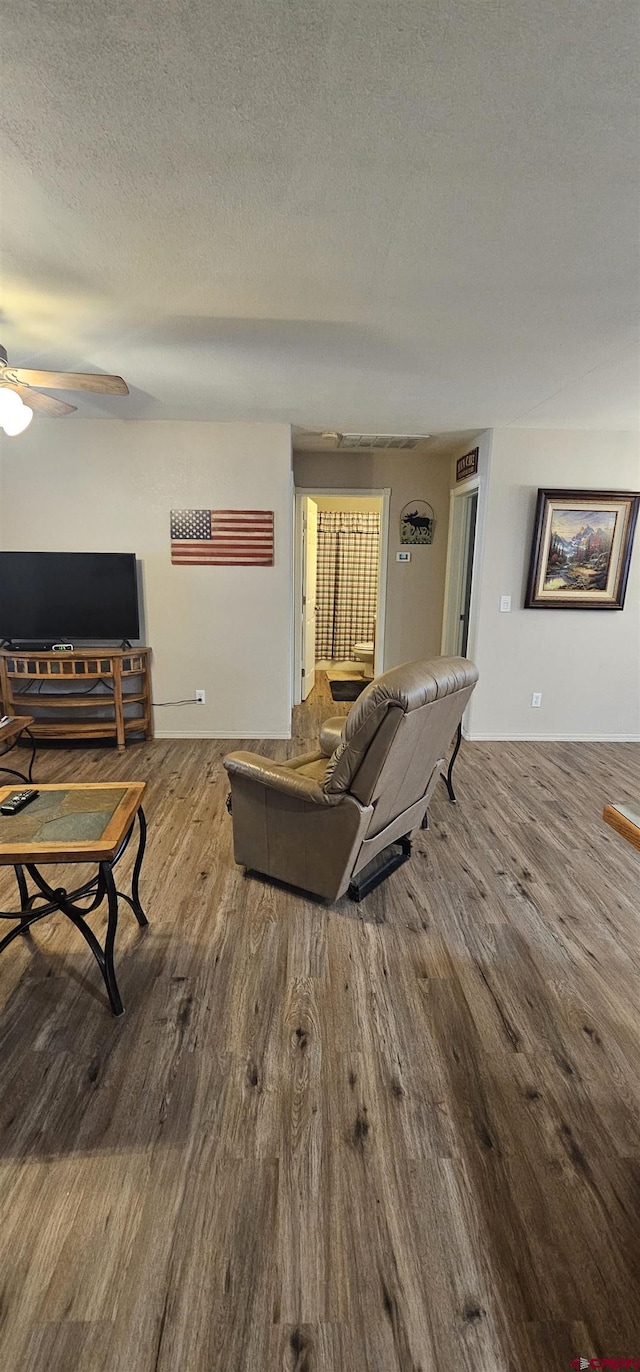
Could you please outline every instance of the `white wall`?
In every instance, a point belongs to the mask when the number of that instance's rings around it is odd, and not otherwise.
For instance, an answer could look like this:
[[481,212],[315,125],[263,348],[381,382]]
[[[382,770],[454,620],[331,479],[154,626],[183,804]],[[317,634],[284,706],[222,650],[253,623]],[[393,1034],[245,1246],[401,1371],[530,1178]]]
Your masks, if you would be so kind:
[[[397,452],[294,452],[294,475],[297,488],[391,489],[384,652],[385,670],[407,661],[439,655],[440,651],[447,539],[449,475],[449,456]],[[424,499],[433,505],[437,521],[433,544],[426,546],[411,546],[411,563],[401,564],[394,559],[399,548],[399,516],[402,508],[409,500]]]
[[[156,727],[160,736],[290,737],[291,677],[292,490],[290,429],[288,425],[192,422],[36,421],[23,436],[2,441],[2,507],[0,513],[0,544],[4,549],[134,551],[143,564],[147,640],[153,650],[153,688],[155,701],[179,700],[204,687],[207,704],[156,709]],[[275,566],[227,568],[171,566],[168,516],[171,508],[246,508],[264,508],[275,512]]]
[[[483,553],[476,580],[477,612],[473,650],[481,674],[468,724],[470,738],[539,738],[640,739],[640,529],[636,534],[624,611],[523,610],[538,488],[640,490],[640,452],[636,433],[499,429],[493,430]],[[512,596],[512,613],[500,613],[500,595]],[[531,708],[532,692],[542,691],[542,708]]]

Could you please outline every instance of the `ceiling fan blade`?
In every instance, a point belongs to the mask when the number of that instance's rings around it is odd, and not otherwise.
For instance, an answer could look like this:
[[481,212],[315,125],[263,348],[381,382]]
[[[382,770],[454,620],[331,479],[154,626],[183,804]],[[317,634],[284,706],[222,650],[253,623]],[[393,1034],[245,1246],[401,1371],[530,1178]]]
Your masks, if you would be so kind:
[[23,402],[35,411],[51,417],[62,417],[76,411],[77,407],[58,400],[46,394],[32,389],[29,386],[11,382],[10,388],[17,392]]
[[128,387],[121,377],[115,375],[44,371],[9,367],[7,380],[14,376],[19,383],[37,387],[41,386],[53,389],[68,389],[101,393],[123,395],[129,394]]

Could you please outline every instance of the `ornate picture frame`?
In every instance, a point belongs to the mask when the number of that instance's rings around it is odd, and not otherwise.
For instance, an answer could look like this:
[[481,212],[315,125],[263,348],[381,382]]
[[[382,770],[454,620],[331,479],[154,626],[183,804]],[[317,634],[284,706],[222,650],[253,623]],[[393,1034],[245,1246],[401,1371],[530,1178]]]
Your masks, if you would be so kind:
[[540,489],[538,495],[525,604],[526,609],[623,609],[635,530],[640,502],[640,493],[615,491]]

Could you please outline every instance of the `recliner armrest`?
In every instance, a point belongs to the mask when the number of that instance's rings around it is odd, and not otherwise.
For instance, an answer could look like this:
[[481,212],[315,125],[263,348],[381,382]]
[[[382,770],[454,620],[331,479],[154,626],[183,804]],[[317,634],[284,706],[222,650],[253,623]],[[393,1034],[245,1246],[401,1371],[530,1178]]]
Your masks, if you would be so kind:
[[296,769],[274,762],[259,755],[248,752],[239,751],[226,756],[222,763],[232,780],[236,777],[254,782],[306,802],[324,806],[333,805],[342,798],[338,796],[327,796],[317,782],[311,778],[300,774]]
[[339,716],[328,719],[323,723],[320,734],[320,748],[325,756],[330,757],[342,741],[344,727],[347,716]]

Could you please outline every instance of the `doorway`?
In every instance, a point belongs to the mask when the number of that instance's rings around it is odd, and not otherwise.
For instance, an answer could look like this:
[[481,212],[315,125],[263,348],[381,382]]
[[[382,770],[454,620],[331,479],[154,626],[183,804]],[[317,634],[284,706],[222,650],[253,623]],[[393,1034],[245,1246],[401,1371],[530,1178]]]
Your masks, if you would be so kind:
[[467,656],[472,635],[472,620],[475,558],[477,543],[479,484],[475,482],[466,486],[462,491],[451,491],[449,536],[442,646],[443,655]]
[[296,491],[296,520],[294,610],[294,667],[293,698],[295,704],[307,699],[313,689],[318,671],[325,671],[331,683],[340,680],[362,683],[383,670],[389,490],[309,490]]
[[459,627],[457,655],[463,657],[467,655],[470,627],[470,614],[476,533],[478,494],[476,489],[463,502],[464,515],[462,584],[459,611]]

